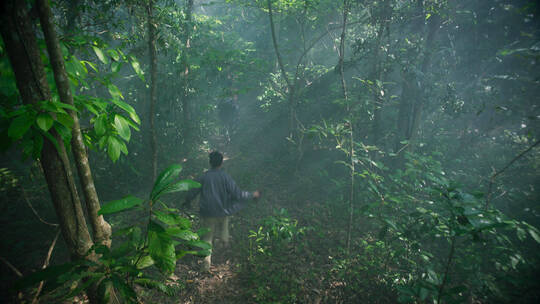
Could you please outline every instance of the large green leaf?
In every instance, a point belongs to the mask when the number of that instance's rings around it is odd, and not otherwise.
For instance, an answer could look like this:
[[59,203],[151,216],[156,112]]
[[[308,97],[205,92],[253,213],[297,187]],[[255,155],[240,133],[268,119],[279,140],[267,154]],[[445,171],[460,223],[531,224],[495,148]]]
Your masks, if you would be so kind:
[[54,120],[50,115],[49,113],[40,113],[36,119],[36,122],[39,128],[46,132],[51,128],[54,122]]
[[195,233],[192,231],[178,227],[171,227],[165,230],[170,235],[174,237],[179,238],[183,240],[188,241],[198,240],[199,236]]
[[8,136],[14,139],[18,139],[22,137],[29,129],[29,128],[33,125],[34,121],[33,117],[28,112],[19,116],[12,120],[9,127],[8,132]]
[[136,269],[143,269],[148,267],[154,265],[155,262],[154,261],[151,256],[143,256],[137,263],[135,266],[138,268]]
[[106,131],[107,116],[104,114],[99,116],[94,120],[94,128],[98,136],[104,135]]
[[109,136],[107,142],[107,152],[112,161],[115,162],[120,157],[120,153],[125,150],[125,146],[117,137],[113,136]]
[[108,55],[115,61],[119,61],[120,59],[120,57],[117,51],[113,49],[108,49],[110,50],[107,50]]
[[168,213],[156,210],[153,213],[157,219],[166,224],[170,226],[176,225],[178,221],[177,219],[179,216],[179,215],[172,213]]
[[140,66],[139,62],[138,61],[134,56],[130,56],[130,61],[131,65],[136,73],[142,81],[145,81],[144,77],[144,73]]
[[160,195],[167,194],[165,193],[170,193],[182,191],[187,191],[194,188],[198,188],[201,186],[200,183],[196,182],[192,180],[183,180],[169,184],[164,190],[160,192]]
[[174,271],[176,263],[176,257],[174,245],[172,239],[165,231],[161,226],[152,220],[149,221],[148,228],[148,248],[150,255],[158,268],[166,273],[171,273]]
[[159,175],[154,185],[150,196],[151,200],[156,200],[161,194],[161,192],[169,186],[182,170],[182,166],[179,164],[172,164]]
[[140,124],[140,119],[136,113],[133,107],[125,102],[122,101],[118,99],[111,100],[115,105],[119,107],[128,113],[131,119],[138,124]]
[[108,59],[107,58],[104,54],[102,50],[96,46],[92,46],[92,48],[94,51],[99,60],[103,63],[106,64],[108,63]]
[[114,118],[114,125],[118,133],[124,140],[129,141],[130,139],[131,133],[130,129],[129,124],[125,118],[119,115],[115,115]]
[[188,242],[189,245],[198,247],[202,249],[209,250],[212,248],[212,245],[207,242],[199,240],[193,240]]
[[110,83],[106,85],[110,94],[113,99],[124,99],[124,98],[121,92],[116,85]]
[[98,213],[98,215],[109,214],[118,212],[126,210],[139,205],[143,203],[143,200],[139,198],[129,195],[131,196],[128,196],[118,200],[112,201],[102,206]]
[[78,112],[77,108],[75,106],[61,102],[55,101],[53,101],[49,102],[58,108],[68,109],[74,111],[74,112]]

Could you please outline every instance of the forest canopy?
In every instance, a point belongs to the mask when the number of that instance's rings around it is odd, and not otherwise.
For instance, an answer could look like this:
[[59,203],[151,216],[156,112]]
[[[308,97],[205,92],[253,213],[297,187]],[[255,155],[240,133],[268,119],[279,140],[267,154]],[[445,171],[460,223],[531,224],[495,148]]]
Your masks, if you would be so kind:
[[[2,302],[12,303],[149,303],[537,303],[540,299],[540,187],[540,3],[528,0],[111,0],[3,0],[0,12],[0,197]],[[250,198],[238,213],[226,217],[227,236],[214,243],[198,206],[182,203],[207,187],[201,175],[216,168],[229,174],[242,197]],[[223,167],[207,163],[211,151],[224,153]],[[212,256],[212,268],[202,272],[199,266]]]

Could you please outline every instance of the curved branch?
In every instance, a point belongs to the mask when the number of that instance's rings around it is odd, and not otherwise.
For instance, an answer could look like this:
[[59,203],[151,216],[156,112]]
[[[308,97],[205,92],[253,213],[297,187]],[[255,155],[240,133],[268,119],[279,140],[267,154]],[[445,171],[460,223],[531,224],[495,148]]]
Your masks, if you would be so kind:
[[277,59],[282,75],[285,80],[290,92],[292,86],[288,77],[285,70],[279,50],[275,33],[275,28],[273,19],[273,15],[271,3],[271,0],[267,0],[267,4],[269,12],[269,16],[271,32],[273,44]]
[[488,187],[488,191],[486,195],[485,208],[487,209],[489,205],[489,201],[491,196],[491,192],[494,181],[497,176],[501,174],[507,169],[516,161],[527,153],[539,144],[540,144],[540,140],[537,140],[535,143],[512,159],[511,161],[500,170],[499,171],[495,171],[490,178],[489,186]]

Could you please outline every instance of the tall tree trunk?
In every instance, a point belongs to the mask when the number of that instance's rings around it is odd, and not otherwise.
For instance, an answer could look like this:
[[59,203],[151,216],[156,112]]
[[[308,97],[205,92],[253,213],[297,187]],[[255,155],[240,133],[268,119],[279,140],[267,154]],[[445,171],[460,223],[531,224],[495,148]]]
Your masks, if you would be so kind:
[[182,93],[183,125],[184,151],[188,152],[190,151],[194,134],[193,122],[191,105],[189,93],[189,81],[190,65],[189,60],[191,39],[193,4],[193,0],[187,0],[186,7],[186,18],[187,24],[185,38],[185,50],[182,62]]
[[342,89],[343,96],[346,106],[347,113],[349,113],[348,123],[349,127],[350,143],[349,151],[350,169],[349,210],[349,219],[347,231],[347,238],[346,242],[347,252],[350,252],[354,206],[354,187],[355,179],[354,147],[353,117],[353,115],[349,101],[346,84],[344,70],[345,42],[347,21],[349,12],[349,1],[345,0],[343,2],[343,26],[340,38],[339,55],[339,67]]
[[381,64],[380,51],[382,36],[384,29],[384,25],[385,24],[381,23],[377,32],[377,41],[375,45],[373,57],[373,65],[372,69],[371,76],[376,87],[372,90],[373,98],[373,121],[371,133],[372,143],[376,146],[380,138],[380,122],[381,110],[383,103],[383,97],[381,91],[383,87],[379,88],[378,83],[382,83],[382,71]]
[[[43,64],[40,55],[34,31],[31,25],[27,10],[25,1],[6,0],[2,4],[0,23],[1,32],[5,47],[14,72],[18,89],[25,104],[36,104],[44,100],[50,100],[51,96]],[[82,207],[76,189],[67,154],[62,140],[57,132],[52,131],[51,135],[55,138],[58,149],[48,138],[44,139],[43,147],[40,160],[65,242],[73,258],[84,258],[86,254],[93,244],[88,229],[83,213]]]
[[[86,203],[87,211],[94,234],[94,242],[110,247],[111,241],[111,228],[102,215],[97,215],[100,208],[99,199],[94,184],[86,150],[81,133],[78,117],[74,111],[68,110],[68,111],[74,122],[72,129],[72,136],[71,145],[81,184]],[[58,39],[52,21],[52,14],[47,0],[39,0],[36,2],[45,39],[60,99],[64,103],[74,105],[68,78]]]
[[[411,141],[415,140],[418,133],[423,110],[426,102],[426,98],[423,84],[419,84],[425,80],[419,81],[415,75],[411,73],[404,76],[403,88],[398,117],[398,128],[397,133],[403,135],[396,137],[396,150],[401,151],[404,147],[399,143],[403,140]],[[428,69],[431,62],[433,44],[435,35],[439,28],[441,19],[439,15],[433,14],[428,21],[426,42],[424,48],[423,57],[420,69],[422,75],[426,75]],[[413,145],[409,145],[409,151]]]
[[273,12],[271,2],[271,0],[267,0],[267,5],[269,12],[269,17],[272,40],[279,67],[283,78],[287,85],[289,104],[288,102],[289,112],[289,137],[294,140],[295,136],[296,130],[295,123],[295,89],[296,79],[291,81],[288,77],[280,54],[276,36],[275,31],[275,27],[273,17]]
[[388,0],[383,0],[381,4],[383,7],[382,11],[379,16],[375,17],[373,23],[378,25],[377,34],[373,58],[372,78],[376,86],[372,93],[373,93],[373,121],[371,133],[372,137],[372,141],[374,145],[379,145],[381,138],[381,118],[384,99],[383,85],[385,76],[385,70],[384,66],[387,59],[387,52],[381,53],[382,46],[384,45],[383,36],[386,29],[387,38],[389,35],[389,28],[388,24],[391,17],[392,11]]
[[155,126],[155,112],[157,96],[156,97],[157,73],[157,54],[155,42],[156,42],[156,32],[155,34],[156,25],[153,19],[153,8],[154,2],[153,0],[149,0],[147,7],[147,16],[148,38],[149,47],[150,69],[151,80],[150,87],[150,103],[149,118],[151,135],[150,135],[152,155],[152,180],[155,180],[157,176],[157,142]]

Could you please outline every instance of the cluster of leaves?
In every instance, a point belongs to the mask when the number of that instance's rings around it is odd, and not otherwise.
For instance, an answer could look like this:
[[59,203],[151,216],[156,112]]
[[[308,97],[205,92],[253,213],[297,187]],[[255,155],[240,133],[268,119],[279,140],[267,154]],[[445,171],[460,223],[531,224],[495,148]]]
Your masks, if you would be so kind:
[[[84,138],[87,145],[92,148],[98,147],[107,153],[113,162],[117,160],[122,153],[128,155],[127,143],[131,140],[131,128],[139,132],[140,119],[131,105],[124,101],[124,96],[119,88],[113,83],[113,79],[118,78],[122,68],[125,64],[129,64],[138,77],[144,82],[144,73],[136,57],[132,55],[125,55],[121,48],[112,48],[102,41],[90,36],[74,36],[64,42],[63,46],[67,72],[72,84],[80,94],[74,94],[74,101],[82,116],[88,120],[92,127],[84,129]],[[111,98],[98,97],[84,94],[87,90],[105,88]],[[89,60],[80,60],[75,55],[68,52],[68,48],[81,50],[84,56],[97,58],[94,63]]]
[[[114,236],[123,238],[123,242],[115,241],[116,246],[112,249],[102,245],[96,245],[90,250],[86,259],[47,268],[27,276],[17,284],[18,288],[25,288],[41,281],[46,281],[47,291],[56,292],[57,296],[66,299],[77,295],[92,285],[96,285],[105,304],[114,290],[119,293],[127,303],[137,303],[136,286],[156,289],[170,295],[176,292],[174,288],[164,283],[168,276],[174,272],[176,261],[187,254],[206,256],[212,246],[200,240],[199,235],[191,230],[191,221],[179,215],[179,210],[168,207],[160,198],[165,194],[192,189],[201,185],[191,180],[176,180],[182,167],[175,164],[163,171],[157,179],[150,195],[146,200],[131,196],[107,203],[100,209],[99,214],[107,215],[130,210],[143,214],[147,221],[140,223],[133,220],[134,224],[114,232]],[[72,286],[66,293],[66,286]]]
[[[131,139],[131,129],[139,130],[140,119],[131,105],[123,101],[124,97],[120,90],[112,81],[117,76],[123,64],[129,62],[138,76],[144,81],[144,75],[135,56],[126,56],[121,49],[108,48],[104,43],[91,37],[83,36],[75,36],[66,41],[62,45],[66,69],[71,84],[74,89],[73,93],[82,92],[74,95],[75,107],[61,102],[55,89],[52,90],[52,100],[42,101],[36,105],[19,105],[17,101],[18,93],[15,86],[15,79],[4,55],[2,60],[0,77],[3,84],[1,94],[10,101],[0,107],[2,148],[7,149],[14,141],[20,145],[24,156],[38,158],[42,149],[44,137],[48,138],[59,149],[58,143],[50,131],[58,133],[68,149],[72,134],[73,120],[67,111],[73,111],[78,117],[88,119],[94,128],[84,128],[84,138],[88,146],[94,147],[96,142],[99,148],[106,151],[111,159],[115,161],[119,158],[121,153],[128,154],[126,143]],[[67,50],[75,48],[87,51],[91,49],[101,65],[88,60],[81,60]],[[108,90],[110,98],[104,98],[84,95],[84,92],[95,88],[97,82]],[[47,68],[48,77],[51,87],[55,88],[51,69]]]
[[[3,121],[9,123],[5,125],[7,129],[2,132],[8,135],[6,149],[12,142],[18,142],[22,149],[23,155],[27,157],[39,158],[43,144],[44,137],[50,140],[58,150],[60,144],[68,146],[72,136],[71,131],[73,124],[73,120],[66,110],[78,111],[73,106],[59,102],[56,97],[51,101],[43,101],[36,105],[23,105],[11,111],[2,111],[0,114]],[[50,132],[51,129],[57,132],[63,140],[63,143],[58,143]]]

